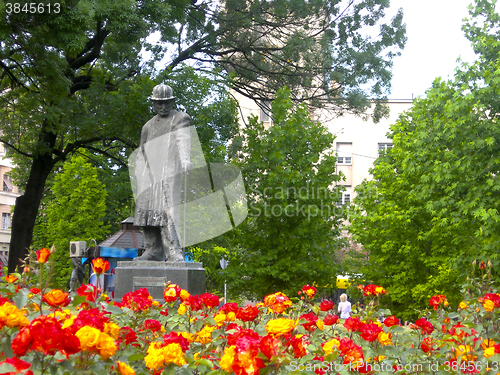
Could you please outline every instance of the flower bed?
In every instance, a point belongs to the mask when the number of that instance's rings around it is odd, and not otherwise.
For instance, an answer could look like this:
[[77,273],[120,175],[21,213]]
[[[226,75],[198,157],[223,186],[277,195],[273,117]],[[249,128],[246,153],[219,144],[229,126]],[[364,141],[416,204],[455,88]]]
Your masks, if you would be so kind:
[[[379,300],[386,292],[383,287],[370,284],[360,288],[364,295],[366,307],[344,321],[338,319],[333,302],[316,300],[316,288],[306,284],[295,298],[290,298],[280,292],[267,296],[255,306],[239,306],[235,303],[223,303],[219,297],[209,293],[195,297],[172,283],[166,286],[162,303],[153,300],[145,288],[126,294],[120,304],[110,300],[91,285],[84,285],[71,297],[67,292],[30,286],[28,275],[9,275],[0,288],[0,321],[1,353],[0,373],[41,374],[282,374],[346,374],[353,373],[384,374],[447,374],[466,373],[470,374],[499,373],[500,349],[499,325],[500,295],[491,290],[485,279],[487,269],[480,278],[466,287],[467,295],[457,311],[452,311],[444,295],[434,295],[429,302],[429,310],[421,313],[421,317],[406,328],[388,310],[379,308]],[[106,265],[98,262],[101,272],[106,272]]]

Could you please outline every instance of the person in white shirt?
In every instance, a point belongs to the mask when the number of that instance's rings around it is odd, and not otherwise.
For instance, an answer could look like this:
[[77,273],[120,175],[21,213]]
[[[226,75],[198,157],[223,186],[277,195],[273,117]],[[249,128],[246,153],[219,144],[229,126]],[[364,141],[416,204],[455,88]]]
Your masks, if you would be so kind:
[[340,313],[340,317],[341,319],[345,319],[349,318],[352,310],[351,309],[351,303],[347,300],[347,296],[345,293],[340,296],[340,301],[341,301],[338,306],[338,312]]

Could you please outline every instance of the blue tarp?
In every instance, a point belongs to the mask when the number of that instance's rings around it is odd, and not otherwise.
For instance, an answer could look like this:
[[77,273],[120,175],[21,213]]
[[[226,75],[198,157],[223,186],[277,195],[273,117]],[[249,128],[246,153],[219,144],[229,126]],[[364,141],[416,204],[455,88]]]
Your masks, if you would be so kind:
[[127,249],[111,247],[100,247],[100,257],[105,258],[134,258],[138,256],[138,249]]

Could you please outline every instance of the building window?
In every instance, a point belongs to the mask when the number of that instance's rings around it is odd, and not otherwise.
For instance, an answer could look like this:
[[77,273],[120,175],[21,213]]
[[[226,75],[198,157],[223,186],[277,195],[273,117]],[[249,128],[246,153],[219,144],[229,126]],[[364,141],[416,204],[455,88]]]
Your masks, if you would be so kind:
[[10,213],[2,213],[2,229],[9,229],[11,226]]
[[337,205],[348,205],[351,201],[351,188],[349,187],[348,186],[344,192],[342,192],[342,195],[337,203]]
[[340,205],[345,205],[349,204],[351,200],[350,193],[343,192],[340,203]]
[[3,177],[3,191],[6,192],[13,192],[13,186],[10,180],[10,177],[6,174],[4,174]]
[[378,146],[379,153],[381,151],[387,151],[389,149],[393,148],[393,144],[391,143],[379,143]]
[[352,165],[352,143],[342,143],[338,142],[336,146],[337,158],[337,164],[340,165]]
[[271,109],[270,102],[268,101],[262,101],[260,107],[260,118],[261,122],[267,123],[271,122],[270,113],[270,107]]

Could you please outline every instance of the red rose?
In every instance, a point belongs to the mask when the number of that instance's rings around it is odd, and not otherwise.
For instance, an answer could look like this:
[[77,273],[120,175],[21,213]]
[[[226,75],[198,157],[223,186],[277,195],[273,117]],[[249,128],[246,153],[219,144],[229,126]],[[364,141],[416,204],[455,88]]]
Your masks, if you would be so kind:
[[433,332],[434,328],[434,326],[430,322],[423,318],[419,318],[415,323],[415,325],[420,328],[421,328],[422,332],[426,334],[430,334]]
[[205,293],[199,296],[202,302],[206,307],[211,308],[218,307],[220,302],[218,296],[210,293]]
[[319,306],[321,311],[328,311],[334,308],[334,303],[333,301],[325,300],[321,302]]
[[399,324],[399,319],[394,316],[388,316],[384,321],[384,325],[388,327],[395,326],[393,325]]
[[265,335],[261,340],[260,345],[260,349],[263,354],[269,359],[270,359],[278,354],[278,348],[279,340],[274,337],[271,335]]
[[323,319],[324,325],[328,326],[336,324],[338,322],[339,318],[337,315],[328,315]]
[[347,318],[343,325],[344,325],[345,328],[352,331],[359,331],[362,325],[362,322],[360,322],[359,317],[350,317],[348,318]]
[[173,331],[168,334],[164,335],[163,340],[163,346],[165,346],[172,343],[176,343],[179,344],[184,352],[188,350],[189,348],[189,343],[187,339],[183,336]]
[[377,339],[378,335],[382,330],[383,329],[379,326],[375,324],[364,324],[362,328],[361,333],[361,337],[365,340],[369,342],[371,342]]
[[244,308],[239,308],[236,314],[236,318],[246,322],[255,320],[259,313],[259,309],[257,307],[250,305],[248,305]]
[[162,326],[162,325],[158,320],[150,319],[146,319],[144,322],[144,326],[146,330],[149,330],[153,332],[157,332],[161,330]]

